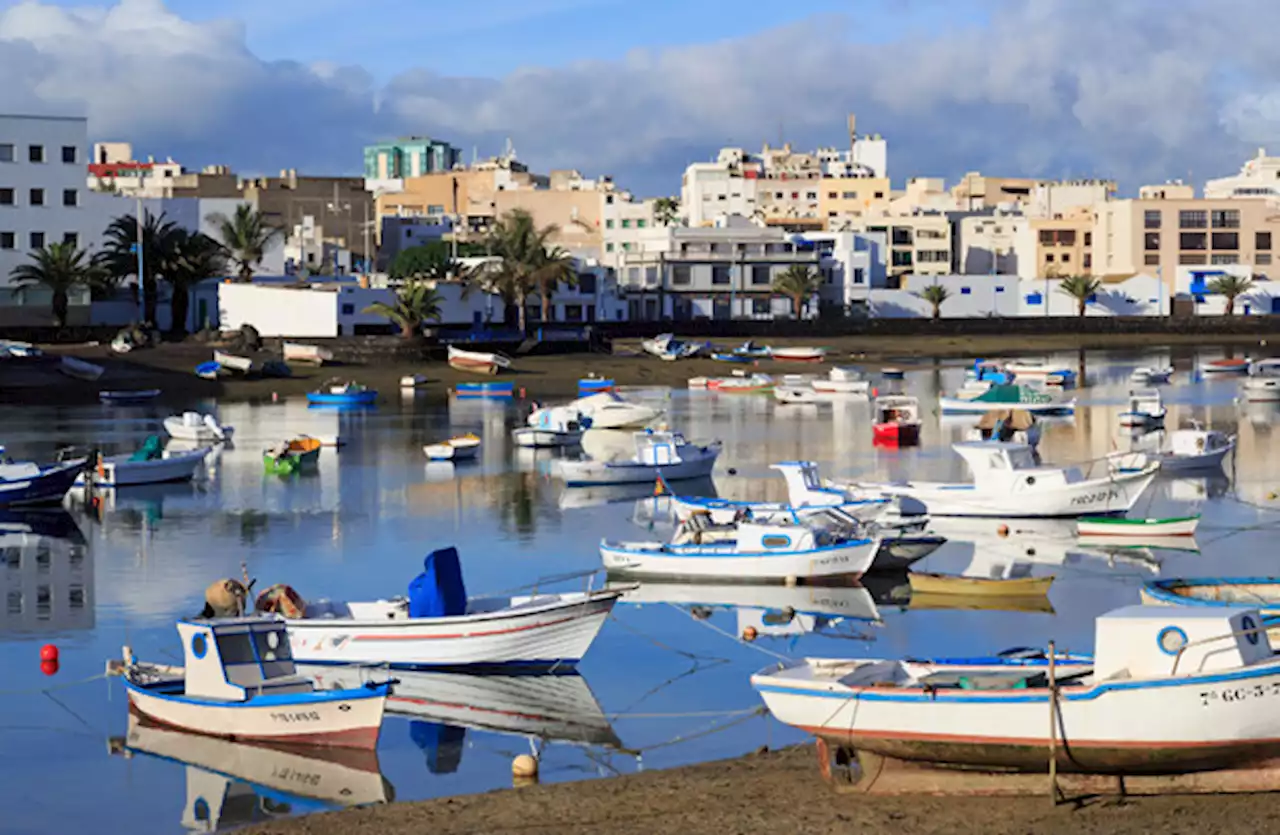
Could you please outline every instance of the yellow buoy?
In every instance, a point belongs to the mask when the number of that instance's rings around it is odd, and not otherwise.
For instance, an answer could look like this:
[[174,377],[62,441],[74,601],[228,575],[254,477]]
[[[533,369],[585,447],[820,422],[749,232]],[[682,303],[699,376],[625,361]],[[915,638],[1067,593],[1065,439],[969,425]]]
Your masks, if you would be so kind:
[[522,780],[529,781],[536,781],[538,773],[538,760],[529,754],[523,754],[514,758],[512,765],[512,776],[518,781]]

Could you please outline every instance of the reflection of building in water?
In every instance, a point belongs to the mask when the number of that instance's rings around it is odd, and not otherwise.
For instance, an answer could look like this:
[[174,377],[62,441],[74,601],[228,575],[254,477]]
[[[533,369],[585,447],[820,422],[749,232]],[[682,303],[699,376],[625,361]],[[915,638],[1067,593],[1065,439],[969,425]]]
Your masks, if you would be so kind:
[[94,624],[94,605],[93,594],[94,572],[90,550],[69,514],[43,514],[54,526],[26,521],[32,517],[0,515],[0,594],[3,598],[3,608],[0,612],[0,634],[46,632],[92,628]]

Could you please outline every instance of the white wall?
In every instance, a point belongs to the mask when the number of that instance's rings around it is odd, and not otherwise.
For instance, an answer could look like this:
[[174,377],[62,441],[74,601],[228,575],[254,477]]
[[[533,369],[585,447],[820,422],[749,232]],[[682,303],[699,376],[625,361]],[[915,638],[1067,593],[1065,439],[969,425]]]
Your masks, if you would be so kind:
[[235,330],[246,324],[253,325],[262,337],[333,337],[338,335],[338,293],[251,284],[225,283],[218,287],[219,327],[223,330]]

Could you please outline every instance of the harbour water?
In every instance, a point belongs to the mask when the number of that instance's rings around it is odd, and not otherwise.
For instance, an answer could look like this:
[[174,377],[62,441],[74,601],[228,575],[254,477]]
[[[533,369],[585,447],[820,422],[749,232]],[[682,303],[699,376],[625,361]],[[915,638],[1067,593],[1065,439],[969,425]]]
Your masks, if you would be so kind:
[[[1170,429],[1193,422],[1240,436],[1223,474],[1156,481],[1133,512],[1144,517],[1203,513],[1196,551],[1080,545],[1063,524],[1019,521],[972,520],[943,529],[950,541],[918,566],[923,570],[989,577],[1054,575],[1050,611],[980,611],[916,606],[892,588],[822,590],[649,584],[616,610],[576,675],[523,679],[407,675],[416,695],[409,715],[389,715],[375,759],[284,753],[130,727],[124,690],[99,674],[126,644],[143,660],[179,661],[174,620],[198,613],[208,583],[247,570],[259,589],[284,581],[308,598],[370,599],[402,594],[432,548],[458,546],[470,594],[495,592],[598,568],[601,537],[647,539],[663,536],[669,509],[650,487],[568,491],[548,475],[549,456],[512,448],[508,431],[520,418],[513,404],[392,397],[373,410],[309,410],[304,403],[158,403],[132,407],[0,408],[0,439],[13,457],[47,459],[70,444],[126,452],[157,432],[162,418],[187,407],[211,411],[236,428],[235,445],[220,451],[194,484],[120,490],[96,510],[44,515],[25,533],[20,519],[0,518],[0,751],[0,833],[85,831],[125,819],[132,834],[208,830],[365,801],[424,799],[509,786],[512,757],[539,748],[543,781],[578,780],[726,757],[800,740],[801,736],[762,715],[748,675],[782,657],[985,654],[1018,644],[1090,651],[1094,616],[1137,600],[1140,585],[1156,576],[1274,574],[1270,541],[1280,523],[1272,429],[1280,412],[1274,404],[1236,404],[1237,378],[1192,380],[1193,355],[1178,355],[1174,383],[1163,387]],[[722,497],[781,500],[784,485],[768,468],[777,460],[812,459],[832,477],[965,479],[960,460],[948,449],[974,421],[936,415],[937,393],[960,385],[963,368],[911,372],[901,386],[920,397],[925,415],[921,448],[897,451],[873,448],[866,400],[782,406],[767,396],[675,391],[669,395],[670,423],[693,439],[725,440],[713,487]],[[1133,366],[1168,363],[1169,353],[1089,355],[1075,418],[1047,421],[1040,451],[1047,462],[1084,461],[1129,446],[1130,434],[1118,426]],[[260,452],[268,443],[299,433],[342,436],[345,446],[322,451],[318,474],[290,479],[263,476]],[[465,430],[484,437],[480,461],[428,466],[420,446]],[[46,676],[38,654],[46,642],[60,647],[60,669]],[[1079,356],[1056,358],[1075,368]]]

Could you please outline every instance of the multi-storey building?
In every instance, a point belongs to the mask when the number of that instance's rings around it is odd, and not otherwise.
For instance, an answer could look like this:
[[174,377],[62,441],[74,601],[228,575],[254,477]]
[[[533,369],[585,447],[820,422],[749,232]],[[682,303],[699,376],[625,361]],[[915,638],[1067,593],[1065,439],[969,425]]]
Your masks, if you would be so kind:
[[928,275],[943,275],[952,272],[952,223],[946,215],[938,212],[916,212],[908,215],[874,215],[846,218],[830,225],[833,231],[854,231],[884,236],[888,250],[887,284],[891,289],[900,286],[902,277],[913,274]]
[[462,152],[449,143],[427,137],[414,136],[364,147],[364,177],[370,180],[395,180],[451,171],[462,162]]
[[1280,157],[1268,157],[1264,148],[1259,148],[1256,156],[1243,164],[1239,173],[1232,176],[1210,180],[1204,186],[1204,198],[1209,199],[1242,198],[1264,198],[1280,199]]
[[1051,217],[1032,217],[1030,223],[1036,246],[1031,277],[1067,277],[1075,275],[1089,275],[1093,273],[1092,252],[1092,242],[1094,223],[1094,206],[1076,208]]
[[959,222],[959,245],[957,249],[959,272],[968,275],[1015,275],[1021,278],[1033,278],[1037,276],[1036,252],[1036,240],[1030,219],[1021,213],[997,212],[993,214],[964,217]]

